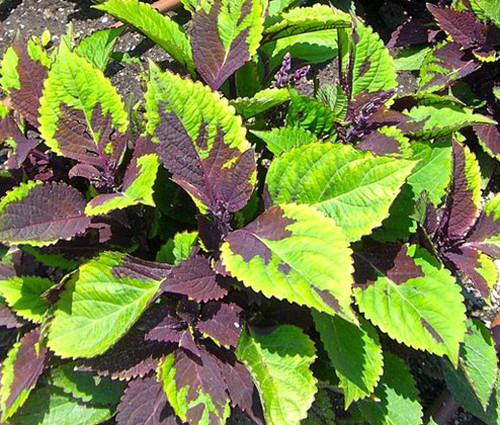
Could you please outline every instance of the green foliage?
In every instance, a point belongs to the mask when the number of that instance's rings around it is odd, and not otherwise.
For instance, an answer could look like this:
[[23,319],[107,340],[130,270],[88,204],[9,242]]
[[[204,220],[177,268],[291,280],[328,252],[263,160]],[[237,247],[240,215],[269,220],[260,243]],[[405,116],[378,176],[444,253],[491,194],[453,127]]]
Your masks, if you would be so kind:
[[285,325],[263,332],[250,330],[243,332],[238,345],[237,355],[248,367],[258,390],[263,406],[266,420],[269,425],[277,425],[285,423],[292,425],[299,425],[301,420],[307,416],[307,412],[313,402],[316,391],[316,381],[309,368],[315,358],[315,349],[311,340],[298,328]]
[[120,27],[118,28],[114,28],[99,30],[95,32],[81,41],[75,50],[76,53],[84,58],[98,68],[104,70],[109,60],[115,44],[119,36],[123,33],[124,27]]

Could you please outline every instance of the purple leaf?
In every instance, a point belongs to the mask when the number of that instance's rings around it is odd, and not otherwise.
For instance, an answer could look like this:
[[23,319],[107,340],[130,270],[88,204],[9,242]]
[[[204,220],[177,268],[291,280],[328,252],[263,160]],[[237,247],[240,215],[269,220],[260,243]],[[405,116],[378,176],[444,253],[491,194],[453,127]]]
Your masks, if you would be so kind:
[[446,251],[443,255],[444,259],[451,262],[456,270],[470,278],[472,282],[479,291],[482,296],[485,297],[489,296],[490,290],[487,280],[476,270],[481,268],[480,259],[481,253],[473,247],[462,245],[463,246],[458,246]]
[[219,299],[223,297],[227,294],[227,290],[220,285],[216,274],[210,266],[210,260],[204,256],[198,255],[193,255],[189,258],[182,261],[171,269],[171,273],[167,279],[161,285],[161,292],[167,292],[185,295],[191,300],[202,302]]
[[8,114],[4,119],[0,118],[0,141],[4,141],[10,138],[12,138],[15,143],[15,147],[10,157],[9,158],[8,165],[10,169],[20,169],[31,150],[42,142],[38,139],[30,139],[26,138],[19,128],[12,115]]
[[463,236],[469,230],[476,218],[478,211],[478,207],[475,203],[473,196],[473,191],[470,187],[470,183],[467,177],[467,166],[464,148],[460,143],[453,141],[452,149],[453,163],[453,173],[450,194],[447,198],[440,227],[444,228],[448,238],[457,239]]
[[[97,103],[93,110],[90,124],[90,128],[83,111],[74,108],[65,104],[61,104],[61,115],[58,122],[58,128],[54,138],[57,140],[59,149],[64,156],[74,159],[80,162],[92,165],[98,168],[106,174],[113,174],[121,158],[126,147],[126,135],[120,133],[115,130],[112,125],[112,118],[110,112],[103,116],[101,104]],[[94,137],[99,137],[99,140],[95,140]]]
[[[27,192],[15,199],[3,199],[4,204],[0,214],[0,239],[8,243],[52,244],[61,239],[68,239],[85,230],[90,223],[90,219],[84,213],[86,203],[82,194],[76,189],[63,183],[47,183],[33,186]],[[14,190],[23,189],[22,185]]]
[[20,89],[11,89],[11,97],[12,105],[16,111],[22,115],[33,127],[38,127],[38,123],[40,100],[42,93],[44,81],[48,72],[47,68],[37,61],[31,59],[28,53],[26,45],[17,39],[12,46],[18,57],[17,72],[19,76]]
[[[198,72],[203,79],[213,90],[217,90],[226,80],[250,58],[249,51],[249,45],[246,41],[249,35],[249,27],[242,30],[236,35],[227,51],[222,41],[219,31],[218,19],[222,2],[216,1],[211,8],[210,12],[206,13],[202,8],[198,8],[193,17],[193,24],[191,36],[191,41],[194,61]],[[238,23],[242,22],[252,10],[252,0],[246,0],[242,7]]]
[[118,279],[125,277],[129,277],[141,279],[151,279],[161,281],[171,274],[172,266],[162,263],[149,261],[128,255],[124,255],[122,266],[112,267],[112,274]]
[[8,411],[23,391],[33,389],[44,369],[45,364],[48,357],[48,352],[47,348],[41,345],[37,346],[40,340],[41,334],[40,328],[36,328],[22,337],[20,343],[16,358],[13,364],[13,372],[14,378],[10,386],[9,396],[5,401],[5,410],[4,415]]
[[223,130],[219,128],[212,147],[205,158],[201,157],[195,146],[206,147],[208,137],[205,124],[201,125],[200,132],[196,141],[191,139],[179,118],[173,113],[166,114],[162,112],[162,121],[156,130],[156,134],[161,142],[158,148],[159,155],[166,168],[173,174],[173,180],[195,198],[199,200],[209,208],[213,214],[226,222],[229,220],[228,214],[235,212],[244,207],[250,198],[253,188],[250,177],[255,173],[256,167],[253,148],[244,152],[225,144]]
[[373,284],[378,278],[382,274],[397,284],[403,283],[410,279],[424,276],[421,267],[416,264],[413,258],[410,257],[407,252],[407,245],[393,244],[378,244],[370,248],[355,252],[354,257],[354,268],[355,266],[354,278],[356,285],[365,286]]
[[387,46],[390,49],[396,47],[405,47],[418,44],[423,44],[428,42],[428,32],[429,22],[424,19],[412,19],[399,26],[392,34]]
[[187,331],[188,327],[187,323],[183,321],[172,312],[172,313],[168,315],[156,326],[147,333],[145,338],[148,340],[153,340],[161,342],[169,342],[173,343],[178,344],[182,337],[183,333]]
[[86,178],[90,181],[96,180],[100,177],[101,173],[95,166],[88,164],[78,164],[71,168],[68,174],[69,178],[80,177]]
[[227,347],[231,346],[236,347],[241,330],[239,314],[241,313],[241,308],[234,304],[210,303],[204,307],[202,320],[198,325],[198,330],[210,337],[220,345]]
[[8,306],[0,303],[0,327],[6,327],[7,329],[20,328],[24,326],[24,325]]
[[181,423],[176,417],[168,403],[163,387],[162,383],[157,381],[154,375],[150,375],[143,378],[137,378],[129,383],[117,408],[117,412],[116,421],[117,425],[180,425]]
[[496,157],[500,154],[500,127],[493,125],[481,125],[479,126],[474,126],[473,128],[478,138],[483,145],[490,151],[492,155]]
[[378,155],[395,154],[401,154],[401,142],[396,139],[396,138],[388,136],[378,131],[370,133],[360,142],[356,145],[357,148],[365,151],[369,151],[373,153]]
[[195,424],[199,423],[205,407],[203,404],[191,403],[199,398],[200,393],[207,394],[210,398],[213,405],[210,410],[215,409],[218,414],[210,414],[212,425],[216,425],[221,423],[220,418],[224,417],[225,407],[229,400],[227,389],[227,384],[223,378],[221,368],[218,359],[202,349],[199,358],[186,354],[183,350],[179,350],[176,354],[174,365],[176,370],[175,379],[178,388],[182,388],[187,387],[186,401],[190,406],[187,410],[186,418],[188,423]]
[[467,49],[478,45],[482,45],[486,42],[486,38],[483,32],[484,25],[473,13],[466,11],[460,11],[448,8],[441,8],[428,3],[427,7],[443,30],[451,36],[455,42]]

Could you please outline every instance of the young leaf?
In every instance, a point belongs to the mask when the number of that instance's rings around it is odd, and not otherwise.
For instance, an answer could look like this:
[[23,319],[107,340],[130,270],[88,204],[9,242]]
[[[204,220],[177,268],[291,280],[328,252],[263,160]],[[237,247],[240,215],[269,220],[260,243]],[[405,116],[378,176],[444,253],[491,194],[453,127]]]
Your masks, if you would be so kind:
[[297,91],[293,89],[290,90],[291,101],[287,117],[287,126],[297,126],[307,130],[318,136],[321,135],[330,133],[334,127],[335,117],[334,113],[329,107],[315,99],[305,96],[299,95]]
[[38,276],[6,276],[2,273],[0,280],[0,294],[5,300],[8,305],[20,316],[39,324],[48,308],[48,305],[41,295],[55,284],[48,279]]
[[231,140],[225,137],[222,127],[218,128],[213,143],[209,145],[208,123],[202,122],[199,133],[196,138],[191,138],[186,128],[176,114],[172,112],[167,115],[161,112],[162,122],[156,129],[155,135],[161,140],[158,150],[160,158],[166,167],[173,175],[173,180],[190,194],[202,207],[202,212],[205,207],[223,221],[227,222],[230,214],[242,209],[251,197],[256,171],[256,166],[254,150],[250,148],[242,152],[236,147],[231,145]]
[[282,38],[305,33],[312,33],[323,30],[339,28],[347,28],[351,26],[350,16],[340,10],[327,5],[316,4],[310,7],[299,7],[291,9],[280,14],[267,19],[265,25],[263,43],[265,43]]
[[175,235],[174,238],[169,240],[158,252],[156,260],[158,262],[172,264],[178,264],[180,261],[188,259],[191,255],[195,246],[197,245],[198,239],[198,232],[180,232]]
[[345,408],[347,409],[352,402],[369,396],[374,390],[383,371],[383,363],[382,348],[379,341],[376,329],[366,320],[360,318],[360,325],[357,326],[342,319],[337,316],[330,316],[313,312],[314,320],[322,341],[328,353],[336,373],[340,380],[340,386],[344,389]]
[[389,213],[389,208],[403,184],[415,165],[416,162],[382,156],[375,156],[368,152],[364,152],[347,145],[327,143],[312,143],[292,150],[282,155],[273,162],[267,174],[266,181],[270,195],[274,203],[293,202],[312,205],[333,219],[343,230],[349,241],[356,241],[380,224]]
[[178,425],[179,423],[176,418],[167,402],[162,383],[158,381],[154,375],[136,379],[129,383],[124,393],[122,400],[118,406],[116,420],[118,425],[134,425],[138,424],[145,425]]
[[159,372],[162,379],[165,393],[169,402],[177,415],[182,421],[187,422],[191,425],[224,425],[230,413],[229,398],[227,390],[227,385],[223,377],[221,369],[217,359],[204,350],[199,352],[199,359],[181,350],[167,356],[165,360],[160,366]]
[[350,309],[351,297],[351,251],[343,233],[333,220],[327,218],[313,208],[305,205],[285,204],[268,209],[253,222],[242,229],[234,231],[227,236],[221,247],[221,259],[224,266],[230,273],[255,291],[261,291],[266,297],[274,297],[310,307],[331,314],[338,314],[352,321],[353,315]]
[[208,2],[203,5],[206,7],[198,7],[194,13],[191,40],[194,61],[197,70],[203,79],[212,89],[217,90],[234,72],[255,55],[262,36],[264,17],[268,0],[220,0],[212,3]]
[[155,207],[153,196],[153,187],[159,165],[158,155],[154,153],[144,153],[135,151],[132,160],[123,177],[123,184],[120,192],[98,195],[87,204],[85,211],[89,216],[107,214],[113,210],[126,208],[138,204],[142,204]]
[[122,34],[125,27],[119,27],[117,28],[109,28],[96,31],[82,40],[76,48],[75,52],[86,59],[97,68],[104,70],[107,65],[118,37]]
[[414,380],[407,367],[402,360],[392,354],[386,352],[384,355],[384,373],[374,395],[379,399],[376,401],[363,401],[359,403],[359,408],[366,420],[372,425],[390,425],[394,424],[403,425],[421,425],[423,413],[422,408],[419,402],[418,392]]
[[246,119],[248,119],[267,111],[274,107],[282,104],[289,100],[290,96],[288,90],[284,88],[271,88],[269,89],[265,89],[258,92],[251,98],[246,97],[242,98],[238,98],[230,101],[230,104],[235,107],[237,113],[241,115]]
[[351,96],[354,97],[358,94],[364,91],[375,92],[380,90],[385,91],[395,88],[397,84],[396,79],[396,72],[389,52],[377,34],[373,32],[371,28],[365,25],[358,19],[356,19],[354,28],[355,40],[353,44],[353,60],[350,66],[352,69],[352,87]]
[[299,328],[288,325],[283,325],[272,329],[263,331],[255,329],[242,332],[237,349],[237,357],[246,364],[252,376],[259,393],[264,410],[267,425],[299,425],[301,420],[307,416],[307,412],[313,403],[316,390],[316,380],[309,368],[316,358],[314,344]]
[[85,404],[65,393],[57,387],[47,386],[36,390],[33,393],[21,410],[10,420],[10,424],[15,425],[95,425],[100,424],[110,418],[113,414],[112,407],[93,404]]
[[[70,50],[63,40],[60,46],[54,63],[45,82],[43,93],[40,103],[40,131],[45,143],[58,155],[67,156],[81,161],[83,159],[70,152],[76,152],[88,159],[92,152],[114,151],[114,146],[108,143],[105,136],[110,136],[110,130],[104,131],[108,127],[113,127],[120,133],[125,133],[128,127],[128,117],[122,100],[116,90],[104,76],[102,71],[94,67],[85,59]],[[76,147],[81,144],[87,145],[90,153],[83,149],[82,153]]]
[[143,33],[157,44],[176,60],[187,67],[190,73],[194,74],[194,66],[191,48],[188,37],[182,27],[170,18],[160,13],[148,4],[137,0],[109,0],[93,7],[108,12],[121,21],[133,26]]
[[252,130],[251,132],[265,142],[267,147],[274,155],[278,156],[296,147],[315,142],[317,141],[317,137],[308,130],[301,127],[286,126],[286,127],[275,128],[268,131],[262,131]]
[[4,196],[0,202],[0,241],[12,245],[25,243],[35,246],[43,246],[53,244],[60,240],[67,240],[84,231],[90,223],[90,218],[84,214],[85,200],[79,191],[74,188],[63,183],[46,183],[30,181],[15,188]]
[[[66,284],[58,302],[48,334],[48,346],[61,357],[92,357],[104,352],[120,339],[130,328],[145,309],[159,288],[162,276],[146,263],[121,254],[108,252],[81,266]],[[89,330],[92,330],[92,338],[87,337]]]
[[39,328],[37,328],[26,334],[10,349],[4,362],[1,372],[0,401],[0,405],[2,413],[1,420],[6,421],[24,404],[37,382],[44,369],[45,363],[48,353],[45,347],[37,346],[41,337]]
[[[413,348],[425,350],[438,355],[447,355],[455,365],[458,360],[459,343],[463,341],[465,330],[465,308],[459,287],[446,269],[428,252],[415,246],[385,245],[387,246],[376,246],[372,249],[355,253],[355,282],[354,295],[359,308],[370,321],[391,337]],[[446,309],[442,307],[444,302]]]

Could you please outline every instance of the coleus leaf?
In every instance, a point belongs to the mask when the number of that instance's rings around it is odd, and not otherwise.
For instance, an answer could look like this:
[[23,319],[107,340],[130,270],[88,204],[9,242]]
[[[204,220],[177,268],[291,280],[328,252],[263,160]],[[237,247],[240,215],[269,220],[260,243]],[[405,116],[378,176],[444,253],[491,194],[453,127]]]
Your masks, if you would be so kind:
[[125,390],[122,400],[118,406],[116,419],[117,425],[134,425],[138,424],[145,425],[177,425],[181,423],[175,416],[171,408],[167,403],[167,399],[163,389],[163,384],[157,380],[153,374],[145,377],[136,379],[130,382]]
[[109,28],[95,31],[90,35],[84,38],[75,49],[75,52],[86,59],[97,68],[104,70],[106,67],[113,51],[114,46],[118,38],[124,31],[125,27],[120,27],[116,28]]
[[200,255],[194,255],[181,261],[171,269],[168,277],[161,283],[161,292],[175,293],[185,295],[190,299],[199,302],[204,302],[221,298],[227,294],[227,290],[219,284],[217,275],[212,269],[210,265],[210,259]]
[[288,90],[284,88],[270,88],[259,91],[252,97],[248,97],[238,98],[230,101],[230,104],[235,107],[237,113],[241,115],[246,119],[248,119],[267,111],[274,107],[282,104],[289,100],[290,96]]
[[12,114],[8,113],[5,117],[0,117],[0,142],[5,142],[13,150],[8,161],[8,165],[9,169],[18,169],[22,167],[23,163],[29,155],[30,151],[36,147],[41,141],[38,139],[28,139],[21,131]]
[[238,341],[241,331],[239,314],[241,313],[241,309],[236,304],[214,303],[204,305],[202,321],[199,322],[197,328],[203,335],[208,337],[218,344],[228,348],[237,346]]
[[310,307],[331,314],[338,314],[352,321],[353,315],[350,309],[351,297],[351,251],[342,231],[334,222],[309,206],[292,204],[284,204],[268,209],[253,222],[243,228],[227,235],[221,247],[221,258],[223,266],[233,275],[255,291],[261,291],[266,297],[274,297]]
[[[461,376],[466,379],[467,383],[472,389],[478,401],[479,400],[484,411],[486,411],[497,380],[497,357],[494,342],[489,331],[483,323],[476,319],[469,319],[466,324],[467,328],[464,341],[461,345],[459,363],[459,370],[454,372],[459,380]],[[445,378],[452,370],[450,367],[444,368],[450,372],[445,373]]]
[[124,175],[121,190],[115,193],[101,194],[92,199],[87,205],[85,209],[86,214],[90,216],[106,214],[114,210],[126,208],[138,204],[142,204],[155,207],[155,203],[153,199],[153,186],[156,179],[157,172],[159,165],[159,159],[150,141],[146,138],[140,138],[136,143],[132,159]]
[[[61,357],[92,357],[104,352],[120,339],[131,327],[151,301],[158,290],[162,279],[167,271],[153,268],[151,264],[119,253],[108,252],[81,266],[66,284],[57,304],[48,335],[48,346]],[[86,338],[90,328],[94,338]]]
[[223,376],[222,371],[217,359],[204,350],[199,351],[199,358],[187,353],[183,350],[177,350],[176,352],[168,355],[160,366],[159,371],[167,398],[177,415],[181,420],[193,425],[224,425],[230,413],[228,388]]
[[[465,330],[465,308],[459,287],[446,269],[428,252],[415,246],[397,245],[376,246],[369,250],[355,252],[355,281],[354,296],[361,312],[374,324],[391,337],[413,348],[425,350],[438,355],[447,355],[455,365],[458,360],[459,343],[463,341]],[[443,301],[448,308],[442,309]]]
[[217,90],[229,76],[255,55],[262,36],[264,17],[267,5],[267,0],[220,0],[212,3],[208,2],[197,8],[193,16],[193,27],[191,35],[191,41],[194,61],[198,72],[203,79],[212,89]]
[[296,147],[317,141],[317,137],[308,130],[301,127],[286,126],[264,131],[252,130],[251,132],[265,142],[268,149],[276,156],[288,151],[294,147]]
[[107,12],[111,14],[121,21],[133,26],[143,33],[157,44],[176,60],[187,67],[188,71],[193,74],[194,72],[194,65],[191,48],[188,37],[183,28],[169,17],[162,14],[148,4],[137,0],[109,0],[93,7]]
[[457,80],[465,77],[479,68],[479,64],[472,59],[466,59],[464,52],[460,48],[460,46],[456,43],[446,41],[435,46],[427,55],[420,68],[420,74],[419,87],[421,91],[429,92],[441,90]]
[[415,385],[415,382],[407,366],[401,359],[390,353],[386,352],[384,355],[384,374],[375,392],[376,401],[360,401],[359,408],[366,420],[372,425],[383,425],[398,424],[405,425],[418,425],[422,423],[422,418],[423,414],[422,407],[419,402],[418,391]]
[[8,329],[13,329],[22,327],[24,325],[16,316],[9,307],[5,305],[0,301],[0,327],[4,327]]
[[[40,103],[40,132],[45,143],[57,154],[92,163],[96,161],[103,161],[100,154],[104,152],[114,154],[115,147],[109,136],[115,128],[118,133],[125,133],[128,127],[128,118],[122,99],[111,84],[109,80],[105,78],[102,71],[94,67],[85,59],[70,50],[63,40],[60,46],[54,63],[45,82],[43,93]],[[117,149],[116,157],[120,157],[121,150]],[[95,156],[93,161],[88,157]],[[101,162],[93,165],[103,165]]]
[[316,380],[311,371],[310,366],[316,358],[314,344],[299,328],[288,325],[282,325],[275,328],[264,330],[253,329],[243,331],[238,344],[237,353],[238,358],[245,363],[251,374],[260,396],[264,410],[266,423],[270,425],[279,425],[284,424],[299,425],[301,420],[307,416],[307,412],[313,403],[316,390]]
[[51,425],[55,424],[62,425],[97,425],[110,418],[113,414],[113,408],[95,404],[83,403],[67,394],[57,387],[45,386],[34,391],[21,410],[9,420],[12,425]]
[[350,16],[340,10],[327,5],[316,4],[310,7],[297,7],[268,18],[265,23],[263,43],[265,43],[282,38],[305,33],[311,33],[323,30],[339,28],[347,28],[351,26]]
[[186,232],[178,232],[177,234],[159,249],[156,260],[158,262],[173,264],[177,264],[181,261],[189,258],[198,242],[198,232]]
[[48,351],[45,347],[38,345],[41,335],[40,329],[36,328],[23,336],[19,342],[15,343],[8,353],[1,370],[0,403],[2,413],[1,420],[6,421],[24,404],[37,382],[44,369],[45,363],[48,355]]
[[39,109],[43,86],[48,70],[45,64],[40,61],[35,52],[36,47],[31,39],[27,44],[18,39],[13,44],[5,55],[1,73],[4,73],[9,61],[12,69],[9,71],[10,77],[3,76],[3,87],[10,96],[13,108],[34,127],[38,127]]
[[268,16],[272,16],[278,14],[291,7],[291,6],[295,6],[298,2],[299,4],[301,2],[297,0],[270,0],[269,5],[267,10]]
[[379,37],[370,27],[365,25],[357,18],[353,29],[354,37],[352,43],[352,58],[349,65],[352,76],[351,87],[351,96],[354,97],[365,90],[369,92],[375,92],[380,90],[385,91],[395,88],[397,84],[396,79],[396,73],[393,62],[388,50]]
[[315,99],[306,96],[302,96],[294,89],[290,89],[291,102],[288,110],[287,119],[287,126],[299,127],[309,131],[317,136],[330,133],[334,127],[335,116],[333,111],[329,107]]
[[42,294],[55,284],[51,280],[38,276],[16,276],[15,274],[11,276],[6,276],[2,269],[0,276],[0,295],[4,298],[6,302],[19,316],[37,323],[41,322],[44,315],[48,308],[47,302],[42,298]]
[[359,327],[336,316],[330,316],[313,312],[314,320],[322,341],[327,351],[336,373],[340,380],[340,386],[344,389],[345,408],[347,409],[352,402],[369,396],[374,390],[377,385],[383,370],[383,363],[382,348],[379,341],[376,329],[367,321],[360,318]]
[[421,104],[414,107],[404,113],[411,118],[412,122],[421,123],[422,127],[415,130],[410,130],[410,132],[418,136],[435,136],[450,133],[461,129],[465,127],[483,124],[496,124],[496,122],[489,117],[479,114],[475,114],[471,109],[463,107],[445,98],[432,104]]
[[90,223],[90,218],[85,215],[84,210],[86,202],[82,194],[76,189],[63,183],[46,183],[30,181],[12,189],[0,202],[0,241],[12,245],[25,243],[35,246],[41,246],[53,244],[60,240],[67,240],[84,231]]
[[345,233],[349,241],[358,240],[380,224],[389,213],[389,208],[407,177],[415,166],[415,162],[391,157],[375,156],[368,152],[364,152],[347,145],[327,143],[312,143],[292,150],[280,156],[272,164],[265,179],[271,198],[275,204],[286,202],[294,202],[311,205],[335,220]]
[[490,288],[496,281],[497,274],[491,260],[488,256],[499,259],[500,253],[497,242],[500,231],[500,223],[497,219],[497,207],[499,203],[497,195],[490,199],[481,212],[481,180],[479,164],[468,148],[457,142],[453,142],[453,173],[450,193],[441,209],[437,211],[430,204],[427,209],[427,217],[423,225],[424,229],[431,238],[441,259],[453,270],[470,278],[483,297],[489,296]]
[[49,379],[50,384],[61,389],[66,393],[76,398],[85,402],[100,404],[100,405],[115,406],[120,402],[120,398],[126,385],[123,382],[111,379],[107,377],[99,377],[95,373],[79,371],[75,370],[75,363],[67,363],[52,370]]
[[243,152],[236,147],[231,146],[231,141],[226,139],[223,129],[219,126],[212,145],[208,145],[209,141],[208,125],[203,121],[196,139],[190,137],[186,129],[177,115],[173,112],[167,115],[162,112],[162,122],[156,129],[155,134],[161,141],[158,147],[158,152],[162,161],[166,167],[173,175],[173,180],[203,206],[207,207],[214,215],[225,222],[229,220],[228,214],[238,211],[246,205],[253,191],[253,182],[255,178],[256,166],[254,150],[250,148]]
[[475,11],[480,12],[484,19],[488,19],[492,21],[496,26],[500,28],[500,6],[497,2],[493,2],[486,0],[473,0],[473,6]]

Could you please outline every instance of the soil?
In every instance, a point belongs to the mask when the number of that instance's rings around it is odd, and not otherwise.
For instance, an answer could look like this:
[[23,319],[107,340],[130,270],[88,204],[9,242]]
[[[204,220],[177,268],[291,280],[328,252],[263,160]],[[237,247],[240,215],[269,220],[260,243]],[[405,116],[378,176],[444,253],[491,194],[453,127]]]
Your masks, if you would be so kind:
[[[78,41],[98,29],[109,27],[113,21],[111,17],[91,8],[92,4],[91,0],[4,0],[0,4],[0,58],[19,32],[24,39],[33,35],[40,36],[45,29],[49,29],[52,35],[52,41],[56,45],[67,30],[69,24],[73,24],[74,32]],[[128,31],[118,40],[115,51],[127,52],[132,56],[138,57],[145,65],[148,59],[161,63],[168,68],[175,70],[175,65],[166,53],[143,36],[133,31]],[[112,63],[107,72],[113,83],[125,99],[138,100],[142,95],[143,88],[135,70],[130,66],[124,67],[116,63]],[[402,17],[397,11],[392,1],[384,1],[373,20],[367,19],[381,35],[386,40],[392,28],[396,27]],[[500,294],[497,286],[493,296],[493,306],[482,305],[471,293],[469,303],[469,309],[488,324],[499,311]],[[319,78],[321,84],[331,84],[335,82],[337,73],[337,64],[334,62],[314,67],[314,71]],[[428,396],[437,392],[435,380],[430,379],[420,365],[414,368],[422,391]],[[401,94],[414,91],[416,87],[416,77],[411,73],[407,72],[399,75],[397,92]],[[447,425],[482,425],[481,421],[460,409]],[[228,425],[253,425],[238,409]],[[313,81],[304,81],[299,90],[304,94],[311,95],[313,91]],[[360,14],[372,14],[371,8],[360,8]]]

